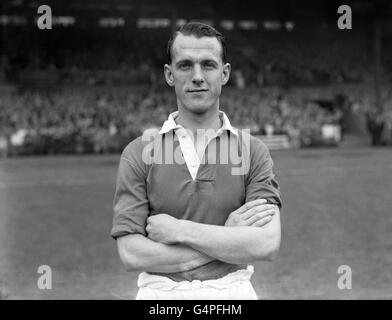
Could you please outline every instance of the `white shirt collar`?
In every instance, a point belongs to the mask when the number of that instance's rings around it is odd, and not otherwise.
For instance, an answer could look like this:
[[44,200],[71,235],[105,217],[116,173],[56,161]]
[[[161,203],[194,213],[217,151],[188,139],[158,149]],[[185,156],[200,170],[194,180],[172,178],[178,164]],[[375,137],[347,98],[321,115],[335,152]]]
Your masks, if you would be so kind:
[[[159,134],[164,134],[172,130],[178,129],[183,127],[175,122],[175,120],[178,115],[178,111],[174,111],[176,112],[171,113],[168,118],[164,123],[159,132]],[[227,130],[234,134],[234,135],[238,136],[238,133],[236,129],[232,127],[232,126],[227,116],[223,111],[219,111],[219,116],[222,120],[222,126],[219,130],[219,132],[221,132],[225,130]]]

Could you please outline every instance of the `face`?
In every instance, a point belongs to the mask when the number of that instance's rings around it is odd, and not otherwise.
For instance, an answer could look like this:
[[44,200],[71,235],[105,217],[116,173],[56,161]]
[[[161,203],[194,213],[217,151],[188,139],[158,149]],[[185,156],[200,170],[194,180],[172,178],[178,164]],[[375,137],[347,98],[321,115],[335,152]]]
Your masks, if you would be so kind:
[[229,79],[230,71],[230,63],[223,64],[222,57],[222,48],[220,42],[214,37],[207,37],[197,38],[193,36],[186,36],[179,34],[175,39],[172,48],[172,61],[170,65],[166,64],[164,68],[166,81],[170,86],[174,86],[177,98],[178,106],[194,113],[199,114],[204,113],[213,108],[218,108],[222,86],[226,84]]

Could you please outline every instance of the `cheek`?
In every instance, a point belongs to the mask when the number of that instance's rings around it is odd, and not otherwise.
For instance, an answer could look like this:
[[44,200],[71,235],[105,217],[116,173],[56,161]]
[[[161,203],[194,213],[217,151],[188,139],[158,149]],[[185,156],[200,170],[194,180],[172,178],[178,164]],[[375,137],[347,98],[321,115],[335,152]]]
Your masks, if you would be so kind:
[[222,76],[219,72],[219,74],[214,74],[207,77],[206,78],[207,82],[209,82],[210,86],[216,88],[220,88],[222,85]]
[[222,88],[222,82],[220,76],[219,78],[213,79],[214,80],[210,82],[210,87],[211,91],[215,93],[216,94],[220,93]]
[[188,81],[189,78],[191,78],[191,75],[189,73],[185,72],[177,72],[175,73],[174,74],[174,80],[179,83],[182,83]]
[[177,82],[175,85],[175,92],[177,97],[180,98],[184,95],[183,86],[178,84]]
[[180,76],[178,76],[174,79],[175,89],[176,87],[176,92],[180,92],[182,90],[186,87],[187,83],[189,83],[188,79],[189,78],[184,75]]

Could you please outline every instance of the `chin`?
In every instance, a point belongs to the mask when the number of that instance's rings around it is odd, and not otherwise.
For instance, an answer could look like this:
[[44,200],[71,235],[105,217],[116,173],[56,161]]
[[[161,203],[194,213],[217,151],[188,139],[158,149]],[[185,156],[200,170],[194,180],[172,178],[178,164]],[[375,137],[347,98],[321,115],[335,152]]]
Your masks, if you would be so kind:
[[186,109],[197,114],[201,114],[206,112],[212,108],[213,104],[209,101],[203,101],[199,100],[201,101],[190,101],[190,103],[186,104]]
[[187,109],[197,114],[202,114],[206,112],[211,108],[205,105],[195,105],[197,106],[192,106]]

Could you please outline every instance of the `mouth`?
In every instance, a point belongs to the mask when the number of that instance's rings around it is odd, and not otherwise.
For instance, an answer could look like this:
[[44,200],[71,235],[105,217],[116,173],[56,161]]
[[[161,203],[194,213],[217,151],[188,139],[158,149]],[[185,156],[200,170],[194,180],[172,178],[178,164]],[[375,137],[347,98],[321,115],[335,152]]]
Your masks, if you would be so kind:
[[190,89],[192,90],[187,90],[187,92],[192,93],[196,93],[205,92],[208,90],[206,89]]

